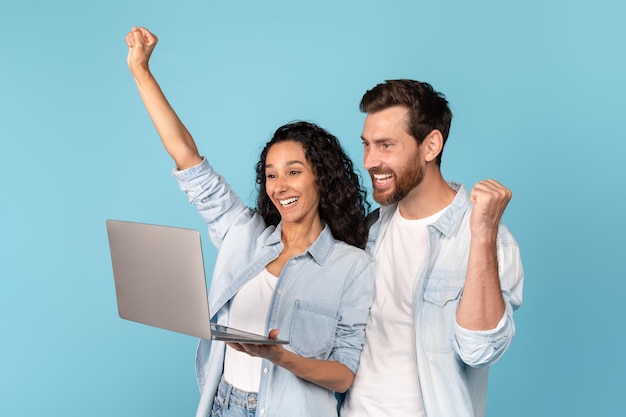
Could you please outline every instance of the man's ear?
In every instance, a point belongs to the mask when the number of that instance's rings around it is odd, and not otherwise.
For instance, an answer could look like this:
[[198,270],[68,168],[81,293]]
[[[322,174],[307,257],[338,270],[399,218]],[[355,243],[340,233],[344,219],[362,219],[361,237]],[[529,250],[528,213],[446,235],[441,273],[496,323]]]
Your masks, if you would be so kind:
[[426,162],[430,162],[436,159],[438,155],[442,152],[443,146],[443,137],[441,133],[438,129],[434,129],[427,135],[422,144],[424,148],[424,157]]

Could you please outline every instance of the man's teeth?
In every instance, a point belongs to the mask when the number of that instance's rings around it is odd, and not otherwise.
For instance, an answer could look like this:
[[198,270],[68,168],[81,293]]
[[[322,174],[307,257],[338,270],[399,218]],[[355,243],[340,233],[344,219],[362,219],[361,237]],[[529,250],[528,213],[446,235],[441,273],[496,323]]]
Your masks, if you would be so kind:
[[385,174],[375,174],[373,175],[376,180],[379,181],[385,181],[390,179],[393,175],[389,173]]
[[279,200],[279,201],[282,206],[286,206],[295,203],[298,199],[297,197],[293,197],[288,199],[283,200]]

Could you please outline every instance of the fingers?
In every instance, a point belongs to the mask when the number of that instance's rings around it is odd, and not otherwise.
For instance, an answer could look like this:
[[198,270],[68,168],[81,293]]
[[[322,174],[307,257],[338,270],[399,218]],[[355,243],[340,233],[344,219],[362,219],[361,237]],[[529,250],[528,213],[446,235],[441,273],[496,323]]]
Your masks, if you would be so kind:
[[470,200],[474,206],[473,207],[470,222],[470,227],[473,237],[489,239],[491,242],[497,235],[498,227],[501,218],[512,196],[512,192],[497,181],[489,179],[477,182],[470,192]]
[[125,38],[127,45],[132,48],[133,47],[135,43],[134,40],[133,33],[137,28],[134,26],[133,26],[130,32],[128,32]]
[[263,345],[258,345],[242,343],[228,343],[232,348],[240,352],[245,353],[253,357],[262,356],[263,350]]
[[133,26],[126,36],[126,41],[129,47],[131,47],[135,46],[137,40],[136,37],[138,30],[139,29],[134,26]]
[[280,330],[278,329],[274,329],[270,330],[268,337],[272,339],[277,339],[280,332]]
[[129,47],[132,47],[139,44],[143,44],[147,46],[154,46],[158,41],[158,37],[150,32],[149,30],[144,27],[139,27],[133,26],[129,32],[126,37],[126,41]]
[[148,69],[148,64],[149,60],[158,40],[157,37],[145,28],[133,26],[126,37],[126,42],[128,46],[127,65],[135,77],[139,76],[146,73]]
[[509,190],[497,181],[492,179],[487,179],[489,180],[483,180],[476,183],[474,187],[477,188],[485,190]]
[[144,27],[142,27],[138,29],[143,41],[146,45],[153,45],[157,43],[158,39],[156,35],[152,34],[149,30]]
[[477,202],[479,198],[489,198],[490,200],[505,201],[508,203],[512,197],[512,191],[497,181],[495,180],[489,179],[487,180],[479,181],[474,186],[470,194],[470,199],[473,203]]

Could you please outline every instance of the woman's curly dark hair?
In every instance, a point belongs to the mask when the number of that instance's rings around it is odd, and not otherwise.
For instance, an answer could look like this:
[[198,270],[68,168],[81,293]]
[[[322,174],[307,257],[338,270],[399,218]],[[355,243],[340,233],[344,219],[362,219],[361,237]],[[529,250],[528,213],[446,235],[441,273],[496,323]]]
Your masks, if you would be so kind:
[[307,159],[313,166],[317,184],[320,190],[319,214],[321,219],[329,226],[334,238],[363,249],[367,241],[368,230],[365,219],[370,207],[365,189],[363,188],[360,175],[356,173],[352,162],[343,149],[335,136],[313,123],[299,121],[279,127],[264,148],[256,165],[256,182],[258,191],[257,210],[268,225],[278,225],[281,220],[280,214],[268,196],[266,190],[265,164],[268,151],[274,144],[286,141],[293,141],[302,145]]

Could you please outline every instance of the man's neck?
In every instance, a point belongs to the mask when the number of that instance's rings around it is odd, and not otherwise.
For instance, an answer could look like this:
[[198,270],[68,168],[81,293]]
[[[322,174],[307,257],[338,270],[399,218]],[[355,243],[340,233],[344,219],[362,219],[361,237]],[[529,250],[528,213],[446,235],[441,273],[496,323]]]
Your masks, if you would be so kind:
[[449,186],[438,171],[432,172],[425,176],[421,183],[417,186],[403,199],[398,204],[401,216],[406,219],[413,220],[425,218],[439,212],[450,204],[456,195],[456,191]]

